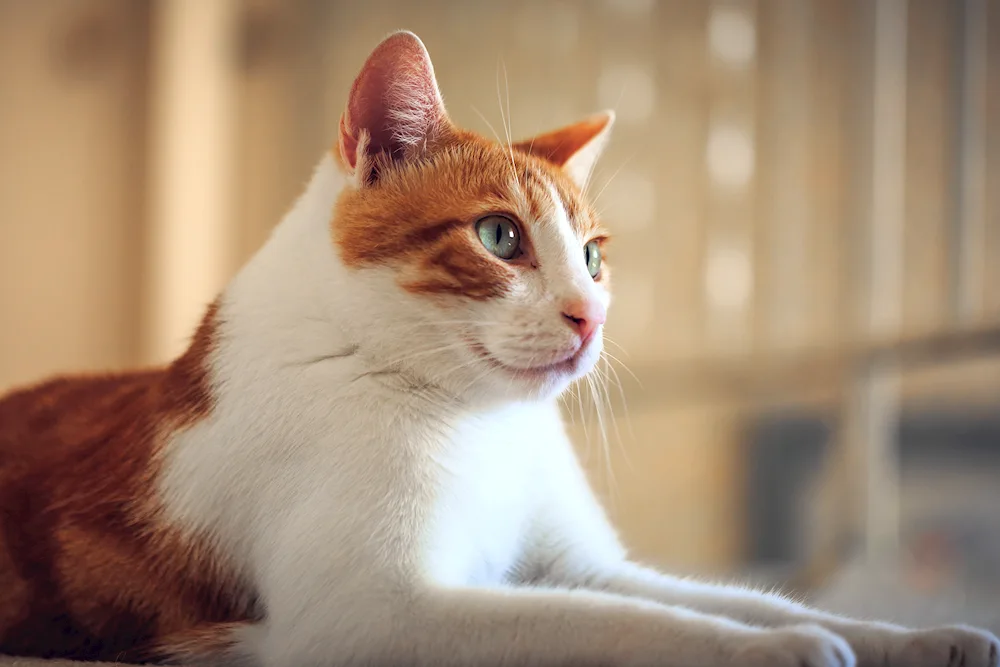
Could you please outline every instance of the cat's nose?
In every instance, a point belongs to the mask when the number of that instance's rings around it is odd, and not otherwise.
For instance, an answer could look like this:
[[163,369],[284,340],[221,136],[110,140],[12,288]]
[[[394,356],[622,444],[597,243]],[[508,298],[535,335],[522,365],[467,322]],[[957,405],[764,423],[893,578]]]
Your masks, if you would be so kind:
[[606,306],[595,300],[584,299],[569,302],[564,305],[562,314],[565,320],[579,335],[582,343],[588,342],[600,325],[604,324],[606,320]]

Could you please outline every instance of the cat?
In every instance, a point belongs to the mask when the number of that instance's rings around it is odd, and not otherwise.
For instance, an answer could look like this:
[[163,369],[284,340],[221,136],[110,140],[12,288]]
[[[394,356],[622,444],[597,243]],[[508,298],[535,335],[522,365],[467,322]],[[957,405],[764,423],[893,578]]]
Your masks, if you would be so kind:
[[321,160],[303,194],[266,243],[208,309],[186,352],[166,368],[115,375],[56,379],[9,394],[0,403],[0,652],[51,657],[282,667],[353,665],[591,665],[697,667],[997,667],[998,639],[986,631],[960,626],[918,630],[833,616],[770,594],[673,578],[629,561],[578,465],[560,419],[556,397],[593,368],[601,351],[611,275],[604,229],[583,192],[615,118],[610,111],[516,144],[495,142],[454,126],[446,113],[428,53],[415,34],[398,31],[376,46],[351,87],[336,146]]

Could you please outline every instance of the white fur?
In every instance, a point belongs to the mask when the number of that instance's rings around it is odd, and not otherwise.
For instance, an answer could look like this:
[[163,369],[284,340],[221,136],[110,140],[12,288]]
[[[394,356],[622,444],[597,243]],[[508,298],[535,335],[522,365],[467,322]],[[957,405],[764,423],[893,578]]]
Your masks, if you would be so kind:
[[[404,146],[413,147],[421,145],[432,131],[434,125],[440,122],[443,116],[444,105],[437,88],[433,90],[434,96],[428,97],[422,89],[427,75],[420,69],[414,70],[402,70],[397,78],[391,81],[385,93],[385,101],[389,121],[394,129],[393,139]],[[433,71],[428,57],[424,66]]]
[[[680,581],[631,564],[589,489],[564,432],[554,399],[570,380],[521,381],[488,365],[469,351],[461,336],[473,336],[503,363],[534,366],[557,358],[576,343],[560,312],[566,299],[609,297],[587,274],[581,245],[555,192],[545,222],[531,226],[538,264],[506,299],[482,304],[433,305],[400,289],[390,269],[347,269],[339,258],[328,231],[339,179],[330,156],[323,160],[299,202],[223,295],[211,375],[217,403],[207,420],[174,437],[165,451],[160,491],[172,520],[213,540],[257,588],[267,618],[240,636],[242,657],[265,667],[396,664],[419,666],[584,664],[759,667],[854,665],[853,648],[863,664],[899,664],[915,640],[933,648],[910,665],[945,665],[951,644],[966,650],[968,667],[984,667],[991,636],[971,629],[912,635],[894,626],[862,624],[814,612],[770,595]],[[592,367],[601,346],[597,335],[582,370]]]

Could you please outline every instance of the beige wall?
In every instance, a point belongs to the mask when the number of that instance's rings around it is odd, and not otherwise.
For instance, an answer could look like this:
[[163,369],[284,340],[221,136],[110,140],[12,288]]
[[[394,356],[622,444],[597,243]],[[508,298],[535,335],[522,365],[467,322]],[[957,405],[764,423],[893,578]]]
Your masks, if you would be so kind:
[[0,243],[0,387],[25,382],[56,371],[123,366],[136,360],[138,317],[138,286],[143,268],[136,253],[143,230],[143,150],[146,52],[144,3],[124,3],[114,0],[83,0],[71,3],[0,1]]

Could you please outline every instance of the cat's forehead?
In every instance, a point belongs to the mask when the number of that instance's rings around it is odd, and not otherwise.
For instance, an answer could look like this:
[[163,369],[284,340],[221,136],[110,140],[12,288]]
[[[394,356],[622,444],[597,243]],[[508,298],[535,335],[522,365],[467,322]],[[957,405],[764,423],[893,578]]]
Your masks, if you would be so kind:
[[526,225],[546,225],[566,221],[575,235],[583,240],[601,234],[598,217],[580,189],[560,168],[536,157],[468,133],[458,141],[444,147],[426,162],[396,171],[384,184],[401,202],[419,202],[425,216],[466,218],[470,221],[485,213],[509,213]]
[[[519,178],[515,181],[514,188],[524,194],[529,211],[531,220],[544,223],[565,218],[577,236],[585,240],[599,232],[597,216],[575,184],[558,169],[547,165],[542,160],[514,152]],[[565,216],[553,216],[555,207],[561,208]]]

